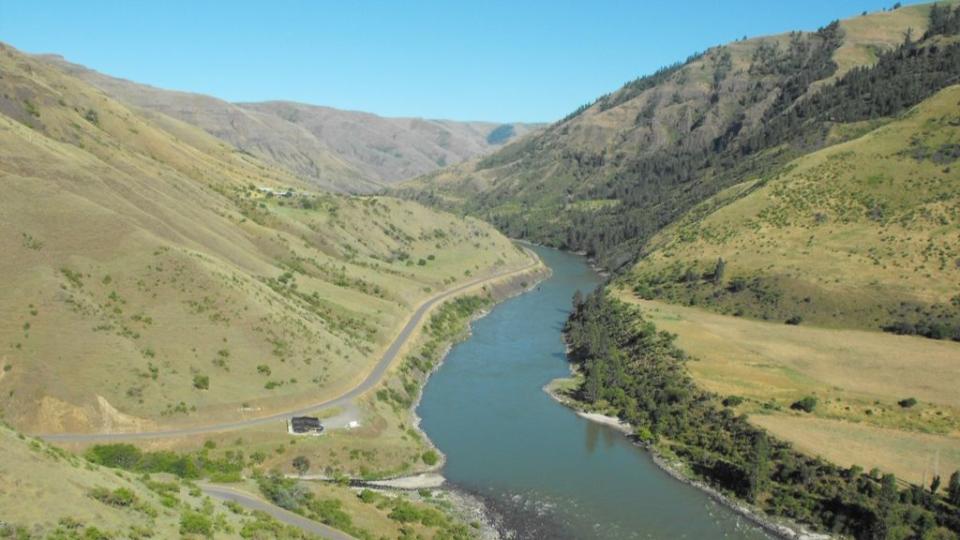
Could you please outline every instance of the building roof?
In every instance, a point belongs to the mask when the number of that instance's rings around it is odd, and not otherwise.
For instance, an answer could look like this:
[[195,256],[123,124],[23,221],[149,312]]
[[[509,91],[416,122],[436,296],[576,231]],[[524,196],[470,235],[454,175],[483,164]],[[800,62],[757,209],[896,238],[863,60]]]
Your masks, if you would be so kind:
[[319,419],[315,417],[303,416],[299,417],[295,417],[291,418],[290,423],[291,427],[294,432],[322,431],[323,427]]

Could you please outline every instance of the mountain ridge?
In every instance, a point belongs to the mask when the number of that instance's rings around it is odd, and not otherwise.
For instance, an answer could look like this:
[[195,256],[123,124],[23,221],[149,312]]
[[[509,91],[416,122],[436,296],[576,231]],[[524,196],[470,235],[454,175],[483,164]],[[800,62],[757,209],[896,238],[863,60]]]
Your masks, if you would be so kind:
[[[814,32],[796,32],[743,40],[712,48],[650,75],[639,78],[577,110],[564,119],[531,136],[507,145],[497,152],[393,187],[398,195],[483,217],[510,235],[588,253],[613,270],[633,260],[643,242],[696,203],[748,177],[758,177],[825,143],[831,118],[802,118],[796,114],[819,114],[811,103],[830,113],[816,98],[828,91],[831,100],[843,97],[838,91],[872,77],[890,66],[910,72],[889,85],[890,94],[879,98],[909,106],[944,85],[946,81],[924,79],[924,73],[947,68],[956,58],[951,29],[939,29],[929,37],[931,4],[910,6],[831,23]],[[916,39],[902,50],[907,32]],[[895,55],[924,53],[901,61]]]
[[[173,117],[199,127],[236,147],[289,170],[320,188],[337,191],[367,193],[381,190],[390,183],[416,176],[493,150],[508,140],[519,137],[538,128],[538,124],[461,121],[407,117],[385,117],[370,113],[282,100],[235,103],[199,93],[165,89],[111,76],[69,61],[59,55],[34,55],[62,69],[126,103]],[[493,144],[487,140],[489,135],[501,126],[510,126],[512,135]]]

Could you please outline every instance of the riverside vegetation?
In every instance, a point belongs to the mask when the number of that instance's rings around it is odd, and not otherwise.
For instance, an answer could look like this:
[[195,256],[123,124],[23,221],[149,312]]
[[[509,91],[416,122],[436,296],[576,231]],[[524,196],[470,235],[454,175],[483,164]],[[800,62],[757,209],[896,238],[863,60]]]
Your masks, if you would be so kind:
[[[531,264],[531,256],[487,224],[390,197],[348,195],[313,191],[311,183],[274,162],[258,158],[190,124],[106,95],[59,63],[0,44],[0,171],[4,193],[0,203],[1,274],[5,282],[0,301],[10,312],[0,326],[0,410],[13,429],[28,433],[139,431],[212,423],[291,409],[344,393],[370,368],[420,302],[462,282],[496,275]],[[154,474],[181,478],[178,487],[199,478],[259,489],[245,480],[256,469],[320,467],[341,474],[378,476],[435,464],[439,458],[405,419],[387,421],[374,410],[360,429],[324,437],[311,455],[307,438],[294,439],[278,425],[229,433],[158,441],[138,452],[136,447],[92,448],[91,459],[130,471],[107,470],[66,454],[72,470],[39,474],[45,462],[26,458],[15,466],[4,460],[0,497],[5,536],[47,538],[135,536],[130,526],[174,538],[187,505],[153,516],[132,508],[140,501],[162,502],[158,496],[113,480]],[[236,537],[260,525],[244,523],[261,517],[230,511],[222,520],[199,495],[191,496],[185,535]],[[394,520],[384,517],[360,528],[395,538],[406,528],[430,538],[457,526],[449,519],[440,527]],[[76,492],[57,504],[48,504],[58,472],[69,481],[75,468],[84,470]],[[351,513],[367,511],[353,504],[348,487],[328,486]],[[300,537],[271,522],[254,537]],[[449,318],[463,300],[437,312]],[[132,461],[114,464],[109,456],[114,451]],[[412,381],[409,369],[399,385]]]
[[[586,406],[631,421],[638,438],[697,477],[764,510],[823,530],[863,538],[956,538],[960,474],[940,475],[937,465],[960,463],[956,432],[960,405],[949,387],[958,356],[960,257],[958,170],[960,5],[945,3],[890,8],[804,32],[741,40],[700,53],[598,99],[543,130],[518,138],[495,153],[428,174],[391,192],[438,208],[392,198],[315,193],[311,186],[369,191],[393,175],[376,164],[403,161],[398,148],[337,157],[311,136],[299,147],[280,136],[316,126],[326,111],[282,102],[242,107],[206,99],[209,111],[258,120],[277,129],[278,136],[261,146],[205,117],[184,115],[180,105],[198,98],[131,85],[65,63],[0,46],[0,223],[1,277],[0,301],[13,314],[0,323],[0,408],[13,427],[32,432],[141,430],[264,414],[340,393],[365,371],[415,305],[445,287],[527,263],[527,255],[489,225],[444,209],[485,219],[512,236],[586,253],[616,275],[604,291],[577,301],[567,329],[573,356],[585,375],[572,394]],[[362,404],[364,427],[308,440],[262,429],[161,443],[152,449],[111,445],[87,448],[87,461],[5,429],[0,493],[6,537],[95,538],[164,535],[302,538],[263,516],[204,499],[192,484],[196,478],[237,483],[291,509],[362,536],[461,536],[473,533],[437,503],[353,492],[335,483],[308,487],[275,471],[372,478],[435,467],[443,459],[415,429],[409,408],[447,342],[462,335],[468,318],[498,295],[489,289],[442,306],[398,368]],[[434,124],[441,140],[410,144],[421,172],[477,152],[438,151],[462,128],[474,148],[501,144],[524,126],[476,129]],[[871,372],[852,377],[841,369],[864,359],[835,345],[850,338],[862,346],[877,340],[893,346],[870,360]],[[726,358],[710,333],[719,328],[764,346]],[[910,449],[937,447],[932,478],[925,457],[908,465]],[[867,440],[877,453],[843,452]],[[873,459],[878,469],[863,473],[861,459]],[[790,349],[816,356],[797,361]]]
[[[461,539],[476,537],[478,523],[465,523],[444,493],[425,490],[408,496],[349,488],[349,478],[372,479],[433,468],[440,459],[412,424],[412,406],[427,375],[439,361],[446,345],[464,336],[470,319],[493,302],[493,295],[510,293],[511,285],[487,285],[485,293],[458,297],[441,305],[429,319],[422,336],[390,377],[379,387],[370,403],[372,414],[378,415],[377,430],[352,436],[341,434],[281,442],[274,438],[259,442],[232,435],[211,437],[197,451],[145,450],[130,444],[98,444],[85,450],[84,459],[35,441],[29,447],[88,471],[91,483],[111,469],[120,477],[138,478],[157,493],[155,502],[162,508],[182,508],[186,519],[200,536],[256,538],[308,538],[299,529],[282,526],[263,514],[244,512],[240,507],[227,504],[230,519],[215,512],[220,506],[200,496],[194,482],[203,481],[234,484],[243,489],[259,491],[269,502],[362,539],[393,538],[438,538]],[[0,490],[0,500],[15,520],[0,532],[23,538],[80,538],[148,537],[146,531],[156,525],[156,511],[145,511],[139,533],[120,532],[130,519],[96,523],[87,514],[86,499],[62,502],[48,516],[26,511],[34,505],[10,506]],[[112,507],[124,509],[141,503],[140,491],[123,488],[95,487],[89,497]],[[306,482],[283,476],[286,471],[303,477],[316,465],[332,482]],[[14,461],[8,466],[21,468],[8,482],[27,481],[31,468]],[[199,512],[179,500],[180,486],[194,494],[190,500],[202,505]],[[8,430],[6,442],[14,440],[14,432]],[[55,475],[42,479],[54,481]]]
[[[948,489],[947,474],[960,467],[956,393],[960,332],[960,175],[957,168],[960,95],[960,7],[954,1],[889,9],[829,24],[816,31],[741,40],[709,50],[630,83],[492,155],[422,177],[397,188],[403,196],[483,217],[512,235],[587,254],[615,275],[596,299],[578,303],[569,328],[575,359],[589,375],[573,387],[584,404],[634,423],[638,437],[728,494],[753,502],[770,515],[788,517],[826,531],[864,538],[953,538],[958,533],[955,489]],[[863,462],[878,470],[862,474]]]
[[[698,388],[686,370],[687,355],[674,344],[674,336],[658,330],[634,308],[599,291],[577,301],[566,330],[571,349],[570,358],[585,374],[582,384],[571,395],[596,411],[621,417],[633,426],[635,437],[668,458],[677,458],[688,475],[702,479],[728,493],[752,502],[767,513],[815,525],[820,530],[862,538],[952,538],[960,528],[960,471],[951,474],[945,495],[938,493],[942,481],[938,476],[929,488],[917,485],[901,486],[894,475],[876,470],[866,472],[856,465],[846,469],[801,453],[750,424],[744,416],[734,413],[735,398],[723,398]],[[801,399],[794,404],[798,409],[811,410],[817,405],[814,399]]]

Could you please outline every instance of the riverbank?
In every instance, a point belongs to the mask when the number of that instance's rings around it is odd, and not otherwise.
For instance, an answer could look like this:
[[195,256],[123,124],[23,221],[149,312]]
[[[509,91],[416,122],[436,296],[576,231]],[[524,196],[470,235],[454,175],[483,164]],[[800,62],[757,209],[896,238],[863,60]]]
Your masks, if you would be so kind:
[[766,532],[778,538],[793,540],[830,540],[831,536],[810,531],[801,525],[787,520],[771,518],[744,502],[729,496],[708,485],[692,475],[685,464],[677,458],[668,458],[660,447],[656,445],[642,442],[634,436],[633,426],[617,417],[590,411],[586,403],[578,400],[567,392],[580,386],[581,377],[571,364],[571,377],[555,379],[543,387],[544,392],[557,402],[571,409],[579,416],[589,421],[608,426],[624,434],[635,444],[648,452],[654,464],[668,475],[678,481],[697,488],[707,494],[711,499],[735,512]]
[[[408,409],[413,429],[437,456],[436,464],[422,469],[416,474],[384,479],[366,484],[369,488],[381,490],[436,490],[444,493],[448,496],[455,514],[471,525],[482,540],[494,540],[502,537],[500,521],[482,500],[449,484],[440,472],[446,463],[447,457],[433,442],[421,427],[421,419],[416,411],[422,400],[424,388],[432,375],[440,368],[454,345],[469,338],[472,334],[472,325],[490,313],[498,304],[511,298],[534,290],[540,282],[550,277],[552,270],[542,262],[528,272],[483,285],[479,289],[489,297],[492,302],[489,306],[471,315],[465,324],[463,332],[444,342],[433,366],[418,382],[417,395]],[[471,291],[465,291],[464,295],[469,295]]]
[[541,262],[538,266],[526,273],[508,278],[500,282],[496,282],[483,286],[482,290],[490,296],[492,304],[469,317],[462,333],[444,343],[438,356],[438,360],[425,375],[420,382],[417,395],[409,409],[414,429],[438,455],[439,459],[436,465],[423,469],[423,472],[434,472],[442,469],[446,461],[446,457],[443,453],[431,440],[421,427],[422,420],[416,411],[422,400],[424,388],[432,375],[442,366],[447,356],[454,345],[468,339],[472,336],[472,325],[477,321],[488,315],[500,303],[514,297],[534,290],[540,282],[550,277],[552,270]]

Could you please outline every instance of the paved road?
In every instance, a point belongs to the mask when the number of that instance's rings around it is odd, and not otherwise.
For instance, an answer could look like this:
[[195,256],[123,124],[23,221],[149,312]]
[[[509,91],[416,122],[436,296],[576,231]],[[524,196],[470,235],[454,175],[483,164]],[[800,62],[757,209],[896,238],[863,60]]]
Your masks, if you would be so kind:
[[295,526],[306,532],[318,535],[329,540],[354,540],[354,537],[328,526],[283,509],[260,499],[248,493],[222,486],[204,484],[199,487],[206,494],[214,498],[229,501],[233,501],[251,510],[257,510],[265,512],[284,524]]
[[[465,290],[484,282],[525,272],[536,266],[538,259],[522,268],[501,273],[490,277],[475,279],[457,287],[437,294],[422,303],[412,316],[372,370],[362,382],[339,397],[298,409],[274,414],[269,416],[186,428],[152,431],[109,433],[61,433],[36,435],[47,442],[76,443],[84,443],[110,441],[131,441],[170,437],[178,437],[235,430],[284,421],[293,416],[299,416],[324,408],[339,406],[349,407],[353,400],[377,385],[403,346],[431,308],[443,301]],[[525,250],[533,259],[537,257],[529,250]]]

